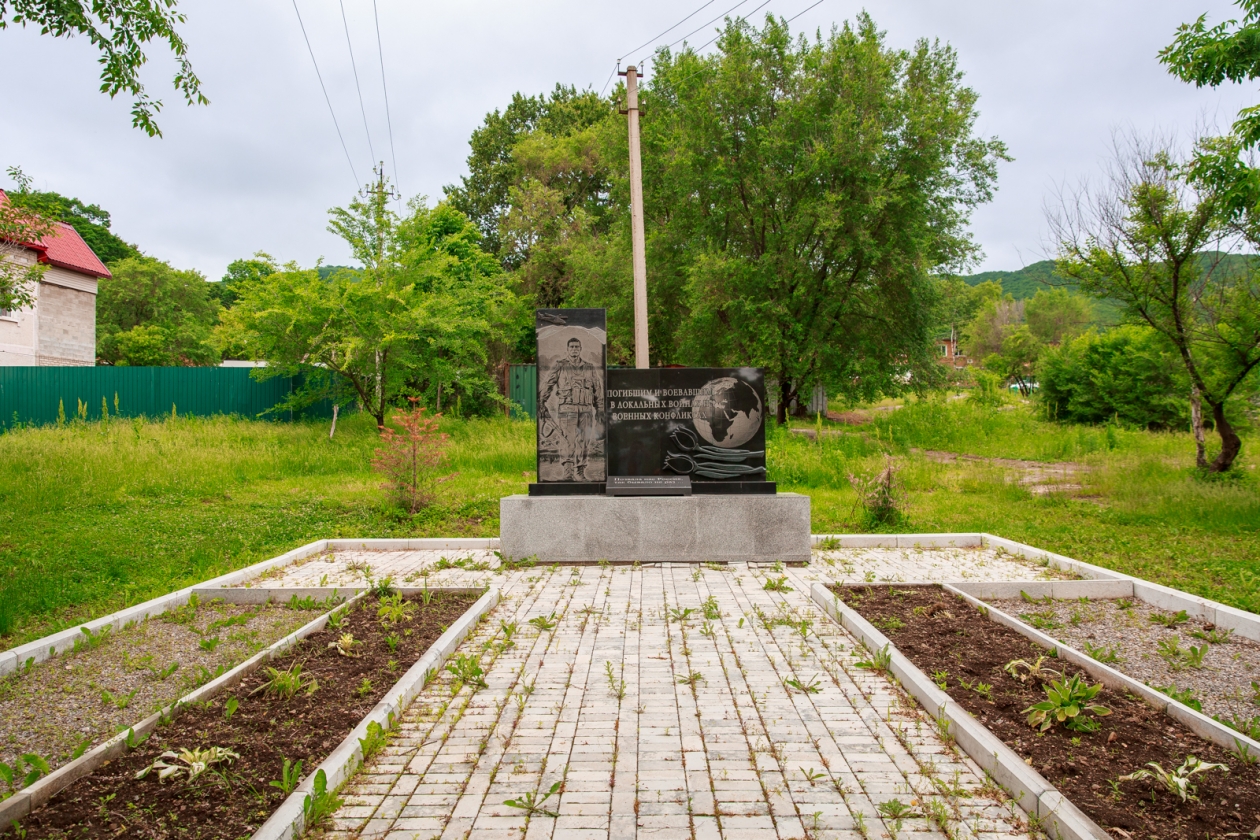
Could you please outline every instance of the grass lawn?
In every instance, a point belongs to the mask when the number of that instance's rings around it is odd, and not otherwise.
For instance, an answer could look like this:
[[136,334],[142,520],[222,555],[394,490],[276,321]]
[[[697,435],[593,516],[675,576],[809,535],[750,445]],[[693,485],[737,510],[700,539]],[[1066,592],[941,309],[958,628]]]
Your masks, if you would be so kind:
[[[412,518],[389,509],[369,464],[377,438],[369,417],[350,416],[330,440],[326,423],[270,423],[229,418],[94,422],[0,434],[0,649],[73,623],[266,558],[320,537],[489,536],[497,535],[498,497],[524,491],[534,468],[534,425],[497,419],[443,422],[452,442],[439,504]],[[782,489],[811,494],[815,533],[855,531],[860,520],[847,476],[875,473],[887,452],[895,454],[909,497],[909,521],[894,530],[991,532],[1260,612],[1260,489],[1255,476],[1257,453],[1247,444],[1238,480],[1207,483],[1193,476],[1190,435],[1060,426],[1039,421],[1022,405],[993,411],[958,402],[929,401],[871,414],[871,422],[860,426],[830,426],[820,443],[776,429],[768,442],[771,475]],[[1087,464],[1082,498],[1040,497],[1007,480],[1011,471],[985,462],[938,463],[914,449]]]

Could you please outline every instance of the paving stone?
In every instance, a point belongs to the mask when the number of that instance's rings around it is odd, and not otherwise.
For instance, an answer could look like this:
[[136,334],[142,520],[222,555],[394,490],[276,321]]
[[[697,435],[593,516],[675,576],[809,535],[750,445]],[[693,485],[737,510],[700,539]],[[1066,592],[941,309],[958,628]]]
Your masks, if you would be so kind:
[[[948,802],[960,817],[949,826],[958,837],[1028,838],[1021,814],[984,793],[983,773],[936,738],[933,722],[888,680],[855,667],[865,653],[847,633],[809,601],[810,583],[875,575],[908,580],[987,575],[996,579],[1033,578],[1040,570],[982,550],[864,549],[819,553],[810,567],[788,569],[681,566],[542,568],[499,573],[452,568],[430,573],[430,586],[438,575],[496,581],[506,597],[459,649],[481,657],[489,687],[474,692],[443,671],[405,712],[391,744],[344,789],[345,804],[324,836],[369,829],[387,837],[495,838],[565,840],[569,838],[829,838],[857,840],[863,823],[872,837],[893,832],[879,817],[878,803],[938,796],[930,778],[944,778],[973,795]],[[297,581],[352,562],[370,562],[374,574],[415,575],[439,562],[434,552],[343,552],[288,572]],[[903,824],[900,836],[945,837],[935,827],[919,819]],[[790,591],[765,591],[765,578],[786,574]],[[538,810],[532,815],[503,803],[531,795]],[[555,613],[558,626],[547,632],[527,622]],[[518,624],[512,645],[504,645],[499,621]],[[446,552],[478,562],[493,562],[477,552]],[[704,618],[705,603],[721,616]],[[543,799],[556,781],[563,789]]]

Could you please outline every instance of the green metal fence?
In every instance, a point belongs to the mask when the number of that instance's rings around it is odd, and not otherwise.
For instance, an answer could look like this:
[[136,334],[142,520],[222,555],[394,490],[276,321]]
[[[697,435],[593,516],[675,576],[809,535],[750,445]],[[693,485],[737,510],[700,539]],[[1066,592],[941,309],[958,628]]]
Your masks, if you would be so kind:
[[[278,377],[262,382],[250,378],[250,368],[122,367],[0,367],[0,428],[12,427],[16,423],[39,425],[57,422],[61,411],[66,419],[74,419],[83,405],[88,420],[100,419],[104,405],[111,415],[155,417],[172,414],[205,416],[228,413],[255,419],[282,401],[298,386],[292,378]],[[319,404],[301,413],[302,417],[331,417],[331,404]],[[265,416],[274,419],[294,420],[293,412],[276,412]]]
[[509,365],[508,376],[508,398],[521,407],[519,411],[514,406],[513,417],[522,417],[521,409],[532,420],[536,420],[537,410],[537,370],[536,365],[531,364]]

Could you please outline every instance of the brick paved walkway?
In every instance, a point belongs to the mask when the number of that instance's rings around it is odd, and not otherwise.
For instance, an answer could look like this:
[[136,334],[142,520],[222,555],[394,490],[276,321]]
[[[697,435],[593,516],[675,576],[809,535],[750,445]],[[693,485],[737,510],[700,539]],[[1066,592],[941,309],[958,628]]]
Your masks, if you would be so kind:
[[[425,689],[404,716],[395,739],[352,780],[326,837],[451,838],[737,838],[1028,837],[1021,811],[1001,798],[969,760],[942,744],[931,720],[886,679],[856,666],[866,652],[811,604],[807,588],[814,579],[960,577],[1033,578],[1041,570],[982,550],[860,550],[828,552],[808,568],[659,566],[649,567],[547,567],[503,573],[462,567],[430,572],[431,586],[495,581],[506,597],[458,651],[480,657],[487,687],[478,689],[445,672]],[[416,575],[439,562],[430,552],[346,552],[286,571],[282,585],[312,585],[326,575],[354,575],[348,564],[369,562],[375,574]],[[468,566],[494,559],[487,552],[446,552],[449,560],[473,556]],[[533,813],[503,803],[532,795],[542,802]],[[765,590],[770,579],[783,578],[784,591]],[[559,782],[559,792],[542,799]]]

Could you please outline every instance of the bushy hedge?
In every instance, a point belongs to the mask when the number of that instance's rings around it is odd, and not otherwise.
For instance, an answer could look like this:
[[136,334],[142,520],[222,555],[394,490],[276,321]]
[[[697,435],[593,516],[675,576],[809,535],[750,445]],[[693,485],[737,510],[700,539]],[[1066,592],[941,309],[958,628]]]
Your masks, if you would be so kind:
[[1115,419],[1126,426],[1150,429],[1187,429],[1189,425],[1189,383],[1171,344],[1153,330],[1138,326],[1123,326],[1101,333],[1092,331],[1043,353],[1038,364],[1039,395],[1050,419],[1080,423],[1100,423]]

